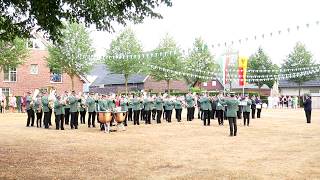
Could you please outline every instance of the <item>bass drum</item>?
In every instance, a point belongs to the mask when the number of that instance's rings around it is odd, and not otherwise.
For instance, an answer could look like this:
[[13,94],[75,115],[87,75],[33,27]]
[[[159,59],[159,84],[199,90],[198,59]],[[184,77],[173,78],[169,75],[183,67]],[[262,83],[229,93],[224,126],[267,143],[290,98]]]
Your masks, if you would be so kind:
[[119,111],[121,112],[116,112],[115,115],[115,121],[118,123],[122,123],[125,119],[127,112],[125,111]]
[[101,123],[106,124],[111,122],[112,120],[112,112],[106,111],[102,111],[104,112],[98,112],[98,121]]

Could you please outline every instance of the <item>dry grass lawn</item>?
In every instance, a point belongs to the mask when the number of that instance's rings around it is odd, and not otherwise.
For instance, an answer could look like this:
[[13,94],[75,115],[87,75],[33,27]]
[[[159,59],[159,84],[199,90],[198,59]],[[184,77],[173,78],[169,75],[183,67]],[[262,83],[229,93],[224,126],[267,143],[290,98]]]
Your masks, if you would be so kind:
[[26,120],[26,114],[0,114],[0,179],[269,179],[320,179],[320,110],[314,110],[312,116],[312,124],[306,124],[303,110],[263,110],[262,118],[253,120],[250,127],[242,127],[243,121],[238,119],[238,137],[228,137],[229,132],[227,120],[223,127],[218,127],[216,119],[212,122],[210,127],[203,127],[201,120],[186,122],[186,113],[184,109],[184,118],[182,123],[174,122],[170,124],[166,123],[159,125],[152,121],[153,125],[128,126],[127,131],[106,134],[95,128],[88,129],[84,124],[77,130],[71,130],[68,125],[65,131],[51,129],[47,130],[34,127],[25,128]]

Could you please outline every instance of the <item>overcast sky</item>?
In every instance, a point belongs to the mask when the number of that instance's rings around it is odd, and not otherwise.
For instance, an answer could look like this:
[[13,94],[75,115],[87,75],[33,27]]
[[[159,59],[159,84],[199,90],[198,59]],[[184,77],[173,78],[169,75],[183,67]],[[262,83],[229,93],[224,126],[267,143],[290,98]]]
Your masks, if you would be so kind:
[[[314,0],[240,0],[173,0],[173,7],[162,7],[156,10],[163,15],[164,19],[146,19],[143,24],[135,25],[129,25],[135,32],[138,38],[141,42],[145,51],[154,49],[158,44],[160,39],[168,32],[174,38],[182,49],[187,50],[192,47],[193,42],[196,37],[201,37],[205,40],[213,54],[217,57],[229,48],[239,51],[240,55],[249,56],[253,53],[261,46],[267,53],[274,63],[281,64],[283,60],[292,50],[296,42],[300,41],[306,45],[307,49],[313,53],[314,59],[320,62],[320,25],[316,26],[316,21],[320,21],[320,1]],[[98,56],[104,55],[105,50],[109,47],[111,40],[115,38],[124,27],[118,26],[115,33],[91,31],[91,34]],[[232,45],[224,46],[224,42],[231,44],[231,40],[236,42]],[[310,23],[310,27],[306,28],[306,23]],[[286,29],[290,27],[290,34]],[[262,33],[266,36],[262,40]],[[220,47],[215,46],[219,43],[221,43]],[[280,35],[278,33],[279,29],[282,31]],[[242,39],[241,44],[239,44],[239,39]],[[299,31],[297,31],[297,25],[299,25]],[[254,36],[257,36],[257,40],[254,40]],[[249,38],[248,42],[244,39]],[[273,35],[270,37],[271,31]]]

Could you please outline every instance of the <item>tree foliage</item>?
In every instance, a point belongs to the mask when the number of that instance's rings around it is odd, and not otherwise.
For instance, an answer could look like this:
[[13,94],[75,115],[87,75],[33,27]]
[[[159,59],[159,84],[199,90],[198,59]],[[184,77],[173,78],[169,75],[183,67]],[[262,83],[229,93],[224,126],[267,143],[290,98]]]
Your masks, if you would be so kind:
[[[273,64],[271,60],[267,55],[262,48],[259,48],[255,54],[251,55],[248,61],[248,69],[257,70],[277,70],[278,68],[279,67],[275,64]],[[265,84],[270,88],[272,88],[275,81],[274,79],[267,81],[262,81],[254,82],[259,88],[259,92],[264,83]],[[266,75],[266,72],[248,72],[247,75],[254,76],[259,76]],[[271,72],[267,74],[270,75],[275,75],[278,73],[274,72]]]
[[[291,53],[289,54],[282,65],[282,68],[287,69],[294,69],[299,68],[310,67],[314,65],[315,63],[312,57],[312,56],[311,52],[307,51],[304,44],[298,42]],[[301,85],[302,83],[307,81],[312,80],[316,77],[314,76],[302,76],[298,77],[292,77],[288,79],[289,81],[297,83],[299,86],[299,97],[300,95]]]
[[172,6],[171,0],[144,0],[140,1],[132,0],[108,0],[110,1],[102,0],[83,1],[71,0],[16,0],[12,1],[6,0],[0,0],[0,39],[5,40],[14,39],[16,36],[28,38],[33,28],[39,26],[39,29],[49,33],[52,40],[57,40],[62,33],[61,30],[64,26],[63,21],[65,20],[73,22],[83,23],[88,26],[92,24],[96,26],[97,29],[101,30],[112,31],[114,23],[117,23],[125,25],[128,21],[132,21],[135,23],[141,23],[145,17],[158,18],[162,18],[160,14],[153,11],[153,9],[163,4],[167,6]]
[[[182,55],[178,46],[174,39],[167,34],[165,36],[160,42],[158,46],[153,52],[159,54],[163,52],[175,52],[175,53],[168,56],[157,57],[151,58],[150,64],[158,66],[161,67],[165,69],[169,69],[175,71],[181,71],[181,55]],[[172,80],[176,80],[181,78],[182,77],[178,75],[168,71],[163,71],[156,69],[150,69],[150,74],[155,80],[159,81],[163,80],[167,82],[167,89],[169,93],[170,91],[170,81]]]
[[[211,76],[203,72],[195,71],[194,70],[201,70],[207,72],[213,72],[213,71],[217,66],[214,61],[214,59],[204,41],[200,38],[196,38],[191,51],[184,64],[186,68],[190,68],[194,69],[192,72],[194,75],[201,76]],[[188,84],[192,87],[194,87],[200,82],[204,82],[208,80],[200,78],[199,77],[195,77],[185,76],[184,78]]]
[[[110,48],[107,52],[105,59],[105,62],[111,72],[121,74],[123,74],[125,79],[126,93],[128,92],[128,87],[127,85],[129,76],[139,71],[141,67],[141,63],[139,63],[140,56],[138,59],[138,54],[140,55],[142,51],[142,45],[137,39],[134,33],[131,29],[125,29],[116,39],[112,40],[111,45],[110,43]],[[108,56],[117,56],[120,55],[124,58],[108,58]],[[126,56],[128,56],[131,55],[130,59]],[[135,55],[137,56],[132,56]]]
[[28,55],[28,51],[26,39],[16,38],[12,41],[8,41],[0,40],[0,70],[6,68],[12,68],[16,67],[21,64],[23,64]]
[[62,36],[61,40],[53,46],[49,48],[49,56],[47,59],[49,68],[56,72],[63,72],[69,75],[72,81],[72,89],[74,89],[74,83],[73,78],[77,75],[84,75],[89,72],[92,66],[93,61],[93,57],[95,52],[91,45],[92,43],[88,33],[83,25],[75,23],[67,24],[65,29],[62,30]]

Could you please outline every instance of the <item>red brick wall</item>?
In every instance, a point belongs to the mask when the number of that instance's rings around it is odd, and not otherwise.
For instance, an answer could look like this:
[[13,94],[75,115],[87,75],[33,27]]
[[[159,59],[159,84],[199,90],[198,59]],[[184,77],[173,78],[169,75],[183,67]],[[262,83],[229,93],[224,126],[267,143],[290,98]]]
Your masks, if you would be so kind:
[[[67,74],[63,74],[62,83],[50,83],[50,70],[47,66],[47,62],[45,59],[48,55],[48,50],[36,50],[31,50],[28,58],[25,63],[17,68],[17,82],[3,82],[4,78],[4,74],[5,73],[1,72],[0,77],[0,88],[10,88],[10,93],[16,96],[20,96],[24,94],[27,90],[33,90],[37,88],[41,88],[52,87],[56,88],[59,93],[63,92],[66,90],[71,90],[72,85],[71,84],[71,80]],[[75,77],[74,82],[74,89],[78,92],[83,90],[83,81],[79,77]],[[34,75],[30,74],[31,64],[38,64],[38,74]]]
[[209,81],[207,82],[207,86],[203,86],[205,85],[202,83],[200,85],[201,89],[204,89],[208,91],[219,91],[224,89],[220,82],[221,81],[216,81],[216,86],[214,86],[212,85],[212,81],[215,81],[213,80],[211,81]]
[[[167,85],[166,81],[157,81],[152,78],[149,75],[144,84],[144,89],[145,91],[149,91],[151,90],[154,92],[163,92],[167,89]],[[170,89],[173,90],[181,92],[186,92],[188,91],[188,87],[186,83],[183,81],[179,80],[173,80],[171,81],[170,82]]]

